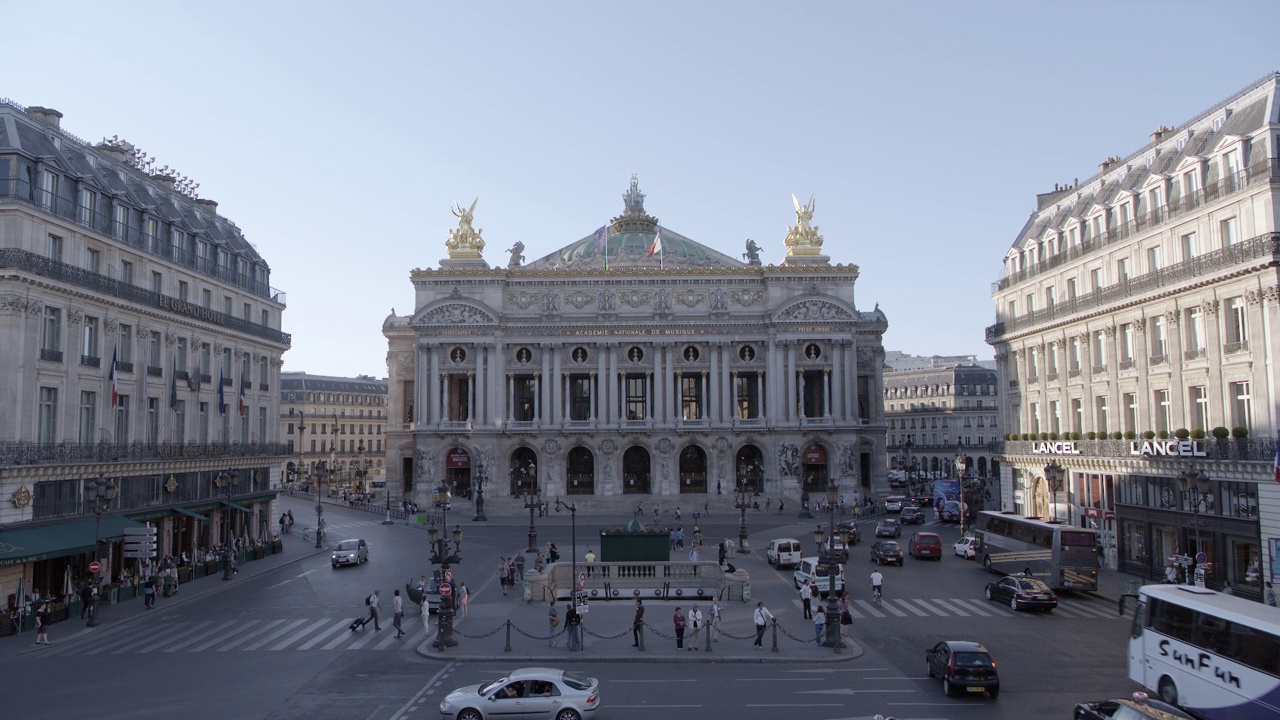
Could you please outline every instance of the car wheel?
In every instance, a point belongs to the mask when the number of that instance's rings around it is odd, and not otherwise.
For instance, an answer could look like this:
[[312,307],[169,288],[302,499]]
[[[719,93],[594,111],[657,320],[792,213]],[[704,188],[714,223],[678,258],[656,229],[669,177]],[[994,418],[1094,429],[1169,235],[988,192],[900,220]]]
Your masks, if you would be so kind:
[[984,556],[983,565],[988,572],[992,571],[992,562],[990,556]]
[[999,687],[997,686],[992,688],[988,691],[989,697],[993,700],[997,699],[999,695]]
[[934,678],[935,674],[932,665],[933,664],[926,659],[927,670],[927,674],[929,678]]
[[1019,605],[1016,597],[1010,599],[1010,608],[1015,611],[1019,610]]
[[337,563],[332,563],[332,567],[333,569],[337,569],[338,565]]
[[557,713],[554,720],[580,720],[580,716],[578,712],[571,708],[564,708]]
[[457,720],[483,720],[483,718],[479,711],[470,708],[466,708],[459,712],[457,716]]
[[989,601],[993,599],[993,594],[991,588],[987,587],[984,592],[985,592],[985,598]]
[[948,697],[953,697],[955,693],[955,689],[948,678],[944,678],[942,684],[944,694]]
[[1178,692],[1175,684],[1173,680],[1167,676],[1162,677],[1158,685],[1158,693],[1162,701],[1170,705],[1178,705]]

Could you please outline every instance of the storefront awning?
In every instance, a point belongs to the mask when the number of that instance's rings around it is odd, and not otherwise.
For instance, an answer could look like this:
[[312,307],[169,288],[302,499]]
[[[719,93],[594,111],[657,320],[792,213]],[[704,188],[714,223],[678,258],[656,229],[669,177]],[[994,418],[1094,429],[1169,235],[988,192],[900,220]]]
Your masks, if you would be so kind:
[[186,509],[184,508],[178,507],[173,509],[178,513],[200,521],[204,524],[209,523],[209,518]]
[[95,525],[98,538],[107,539],[122,537],[124,528],[142,528],[143,524],[120,515],[103,515],[100,521],[96,518],[79,519],[39,526],[0,530],[0,567],[16,565],[79,554],[93,551],[95,544]]
[[245,498],[240,498],[239,503],[248,504],[264,502],[269,502],[276,499],[277,495],[276,493],[271,493]]
[[241,505],[235,502],[227,500],[223,500],[222,503],[234,509],[236,509],[248,513],[252,513],[252,509],[243,505]]

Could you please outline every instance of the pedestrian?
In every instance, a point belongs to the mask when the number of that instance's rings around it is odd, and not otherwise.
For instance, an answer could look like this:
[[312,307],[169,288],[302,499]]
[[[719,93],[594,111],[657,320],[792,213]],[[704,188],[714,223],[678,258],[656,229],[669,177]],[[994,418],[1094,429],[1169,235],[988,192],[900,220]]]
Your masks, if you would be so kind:
[[681,522],[681,512],[679,507],[677,505],[674,512],[675,522]]
[[287,533],[287,514],[282,513],[279,520],[280,532],[281,536]]
[[676,531],[673,529],[669,529],[669,550],[673,551],[677,549],[676,540]]
[[633,620],[633,647],[639,647],[641,636],[641,631],[643,623],[644,609],[641,598],[636,598],[636,603],[635,614]]
[[568,634],[568,638],[566,644],[569,650],[579,650],[582,646],[580,635],[580,629],[581,617],[574,606],[572,599],[567,605],[567,609],[565,615],[565,623]]
[[287,523],[288,531],[291,535],[294,524],[294,518],[293,514],[290,509],[287,513],[288,520]]
[[698,646],[699,642],[700,632],[704,623],[704,616],[697,604],[694,604],[688,616],[690,632],[689,639],[689,650],[695,650]]
[[558,549],[554,543],[550,543],[548,551],[548,562],[553,564],[557,562],[560,557]]
[[758,602],[753,615],[756,631],[756,636],[753,645],[758,650],[763,649],[763,638],[768,622],[774,620],[775,616],[767,609],[762,601]]
[[710,614],[708,632],[711,636],[713,642],[718,641],[718,637],[720,629],[721,609],[718,598],[713,598],[710,610]]
[[1277,605],[1277,597],[1276,592],[1271,581],[1266,581],[1265,584],[1264,599],[1264,603],[1269,606],[1276,607]]
[[513,558],[507,558],[507,581],[508,589],[514,588],[516,566]]
[[817,645],[822,646],[825,628],[825,613],[821,612],[813,614],[812,620],[813,619],[815,631],[815,641]]
[[556,606],[556,600],[552,598],[549,604],[548,618],[549,626],[549,647],[556,647],[557,628],[560,623]]
[[586,563],[589,565],[594,563],[596,559],[596,555],[591,548],[588,548],[584,557]]
[[784,500],[780,499],[778,509],[779,514],[782,514],[784,511]]
[[430,620],[430,603],[426,597],[423,597],[420,608],[420,612],[424,635],[429,637],[431,633],[429,622]]
[[380,631],[378,612],[380,597],[380,591],[376,590],[367,598],[367,605],[369,608],[369,615],[361,625],[362,628],[371,621],[375,624],[375,631]]
[[678,526],[676,530],[677,549],[684,549],[684,532],[682,526]]
[[1177,584],[1178,580],[1178,573],[1173,563],[1170,563],[1165,567],[1164,582],[1168,584]]
[[469,592],[464,582],[460,582],[457,592],[457,596],[462,618],[466,618],[468,613],[469,596]]
[[677,649],[683,649],[684,645],[684,634],[686,626],[686,619],[679,606],[676,606],[673,616],[673,622],[675,633]]
[[659,523],[659,519],[660,517],[659,512],[659,508],[657,504],[655,504],[654,513],[654,521],[655,525]]
[[852,624],[852,618],[850,610],[850,600],[847,592],[841,596],[839,604],[841,632],[841,637],[846,639],[849,638],[849,629]]
[[698,546],[695,545],[690,551],[689,556],[689,560],[692,562],[697,562],[700,560],[700,556]]
[[144,584],[143,590],[144,598],[144,609],[153,609],[155,600],[155,582],[153,577],[148,577]]
[[402,628],[402,622],[404,614],[402,598],[399,589],[395,589],[392,600],[391,609],[393,616],[393,625],[396,630],[395,638],[398,639],[405,635]]
[[35,614],[37,635],[35,644],[40,645],[52,645],[48,638],[49,610],[47,602],[41,602]]
[[515,571],[515,581],[523,582],[523,575],[526,561],[523,552],[516,555],[514,563]]
[[508,572],[508,565],[505,558],[500,557],[497,569],[497,576],[499,580],[501,589],[504,596],[507,594]]
[[544,570],[545,564],[543,554],[538,551],[535,561],[534,567],[535,571],[540,573]]
[[813,614],[811,604],[812,592],[807,580],[800,588],[799,592],[802,605],[804,619],[813,619]]
[[79,593],[81,601],[81,619],[84,619],[89,609],[93,598],[92,591],[92,582],[87,580],[81,584]]
[[766,512],[767,512],[771,509],[771,505],[772,501],[771,498],[767,498],[766,503]]

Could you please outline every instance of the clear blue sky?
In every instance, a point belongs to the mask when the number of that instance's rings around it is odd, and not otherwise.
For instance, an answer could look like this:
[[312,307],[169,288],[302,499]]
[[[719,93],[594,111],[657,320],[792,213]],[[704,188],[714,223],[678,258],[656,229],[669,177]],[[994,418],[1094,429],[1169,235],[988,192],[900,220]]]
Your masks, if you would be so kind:
[[638,172],[648,211],[668,228],[735,257],[752,237],[767,264],[782,260],[786,227],[794,221],[790,195],[817,197],[815,218],[833,262],[859,264],[858,305],[867,310],[878,302],[890,320],[885,346],[917,354],[992,354],[982,334],[995,315],[988,290],[1014,237],[1034,207],[1034,195],[1094,174],[1101,159],[1138,150],[1157,126],[1180,124],[1280,65],[1275,36],[1280,5],[1274,2],[685,2],[328,2],[108,3],[10,4],[4,9],[6,67],[0,96],[64,112],[63,128],[93,142],[117,134],[200,183],[200,196],[214,199],[273,267],[272,284],[289,294],[284,328],[294,335],[285,370],[386,376],[383,318],[412,310],[411,269],[437,267],[448,230],[456,224],[449,204],[479,197],[475,224],[483,229],[490,264],[505,265],[507,248],[520,239],[530,260],[586,235],[620,212],[631,172]]

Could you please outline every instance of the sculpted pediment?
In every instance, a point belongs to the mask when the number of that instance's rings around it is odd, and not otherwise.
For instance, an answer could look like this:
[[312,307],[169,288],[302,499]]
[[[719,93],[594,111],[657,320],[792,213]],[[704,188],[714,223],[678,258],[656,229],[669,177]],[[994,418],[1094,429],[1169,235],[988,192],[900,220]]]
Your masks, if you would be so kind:
[[468,301],[450,299],[425,308],[416,315],[410,325],[416,327],[447,325],[496,325],[498,321],[497,316],[486,308]]
[[774,317],[775,321],[786,322],[804,322],[817,320],[836,321],[852,321],[856,319],[853,314],[848,308],[829,300],[814,298],[807,298],[795,302],[780,309]]

